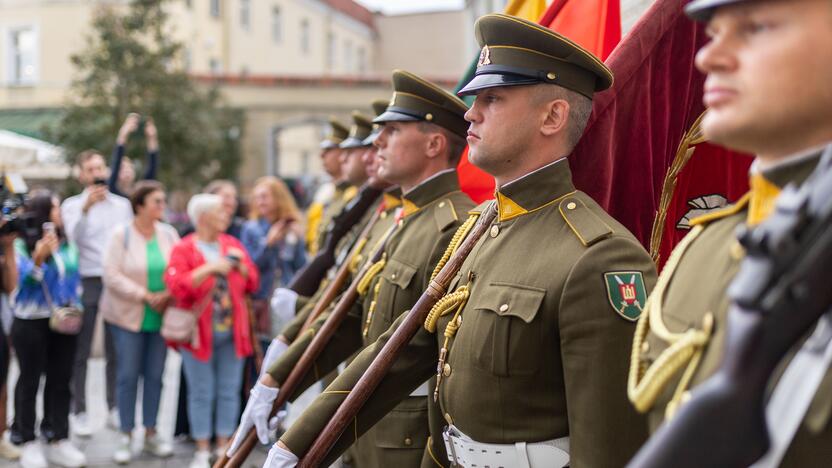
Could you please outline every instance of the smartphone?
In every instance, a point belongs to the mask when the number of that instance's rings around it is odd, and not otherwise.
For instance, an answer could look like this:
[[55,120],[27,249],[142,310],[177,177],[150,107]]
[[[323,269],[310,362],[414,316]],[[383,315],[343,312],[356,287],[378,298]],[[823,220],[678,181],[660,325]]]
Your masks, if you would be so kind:
[[94,178],[93,184],[96,185],[106,186],[107,184],[107,180],[104,178],[96,178],[95,180]]
[[225,258],[231,262],[235,268],[239,267],[240,263],[240,258],[236,256],[230,254],[225,256]]

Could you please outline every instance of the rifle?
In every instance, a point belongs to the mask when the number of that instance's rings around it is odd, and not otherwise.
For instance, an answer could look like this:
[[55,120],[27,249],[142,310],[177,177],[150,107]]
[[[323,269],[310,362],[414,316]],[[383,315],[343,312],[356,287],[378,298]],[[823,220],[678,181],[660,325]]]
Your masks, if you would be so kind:
[[325,240],[320,250],[315,257],[300,270],[294,277],[287,287],[302,296],[312,296],[318,288],[327,271],[335,264],[335,255],[337,244],[364,215],[381,194],[381,190],[365,185],[354,199],[350,201],[339,214],[332,219],[327,227]]
[[351,423],[356,415],[389,370],[402,350],[423,325],[430,310],[446,293],[448,286],[479,239],[486,232],[497,215],[496,205],[492,203],[481,216],[477,223],[450,259],[431,282],[407,315],[340,406],[298,465],[302,468],[318,467],[347,426]]
[[674,418],[661,427],[627,466],[640,468],[667,467],[681,468],[709,466],[732,467],[748,467],[765,454],[771,445],[766,423],[766,390],[776,368],[786,355],[826,313],[831,312],[832,290],[829,286],[828,273],[832,258],[832,146],[828,146],[811,178],[802,187],[788,186],[778,198],[774,214],[759,226],[739,232],[739,240],[748,252],[727,292],[733,303],[727,317],[725,354],[716,373],[692,391],[690,400],[681,407]]
[[[355,277],[350,286],[341,297],[329,317],[328,317],[286,379],[280,386],[278,394],[273,404],[270,414],[269,419],[275,416],[279,409],[285,404],[314,364],[315,359],[319,356],[345,318],[358,297],[358,284],[372,264],[381,259],[387,243],[396,231],[395,225],[388,230],[383,239],[373,252],[370,258]],[[254,428],[252,428],[234,455],[229,458],[224,453],[213,466],[213,468],[237,468],[241,466],[257,443],[257,436]],[[316,306],[316,311],[320,308]]]

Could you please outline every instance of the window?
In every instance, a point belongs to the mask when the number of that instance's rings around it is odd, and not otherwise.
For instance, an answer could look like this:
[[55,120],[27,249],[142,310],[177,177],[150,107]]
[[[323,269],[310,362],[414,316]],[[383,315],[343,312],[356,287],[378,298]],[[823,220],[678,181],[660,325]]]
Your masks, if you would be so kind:
[[9,29],[7,38],[8,44],[7,48],[8,66],[7,79],[12,84],[18,84],[22,85],[35,83],[38,77],[37,70],[37,36],[34,28],[30,26]]
[[209,68],[211,73],[215,75],[220,74],[221,72],[222,65],[220,60],[216,58],[211,58],[209,62]]
[[308,54],[310,50],[310,27],[308,19],[302,19],[300,26],[300,48],[302,53]]
[[357,51],[357,69],[358,73],[365,73],[367,69],[366,54],[364,47],[359,47]]
[[336,53],[336,39],[333,33],[329,32],[327,35],[327,60],[326,58],[327,68],[330,70],[334,69],[335,65]]
[[186,72],[190,72],[192,65],[192,52],[190,48],[186,48],[184,51],[183,64],[184,69]]
[[353,72],[353,46],[351,41],[346,40],[344,44],[344,68],[346,72]]
[[280,43],[282,38],[282,24],[281,11],[280,7],[276,6],[272,8],[271,22],[272,38],[275,43]]
[[220,16],[220,0],[210,0],[210,15],[215,18],[219,18]]
[[240,25],[242,29],[246,30],[250,30],[251,24],[251,0],[240,0]]

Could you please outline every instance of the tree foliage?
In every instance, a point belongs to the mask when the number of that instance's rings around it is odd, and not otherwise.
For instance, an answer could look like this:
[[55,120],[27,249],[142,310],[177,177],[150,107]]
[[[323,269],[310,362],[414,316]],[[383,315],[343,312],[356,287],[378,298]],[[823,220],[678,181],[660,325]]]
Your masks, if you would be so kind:
[[[129,112],[139,112],[143,117],[152,116],[159,131],[160,149],[160,179],[172,188],[193,189],[214,178],[235,178],[240,161],[239,136],[242,132],[243,112],[225,106],[217,90],[199,85],[190,80],[182,65],[183,45],[174,39],[166,8],[168,2],[157,0],[133,0],[127,7],[99,6],[94,15],[85,49],[71,58],[76,74],[71,85],[69,102],[64,116],[57,126],[50,130],[51,139],[64,147],[72,163],[76,154],[84,149],[95,148],[107,156],[113,147],[118,129]],[[128,141],[127,154],[141,161],[145,153],[144,138],[137,133]]]

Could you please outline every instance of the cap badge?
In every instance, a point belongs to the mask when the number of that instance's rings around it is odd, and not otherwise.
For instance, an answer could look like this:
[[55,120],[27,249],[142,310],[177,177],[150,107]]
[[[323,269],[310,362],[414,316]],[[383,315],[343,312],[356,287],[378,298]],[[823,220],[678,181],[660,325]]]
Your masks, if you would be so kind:
[[482,48],[477,64],[477,68],[485,65],[489,65],[492,63],[490,57],[490,51],[487,45]]

